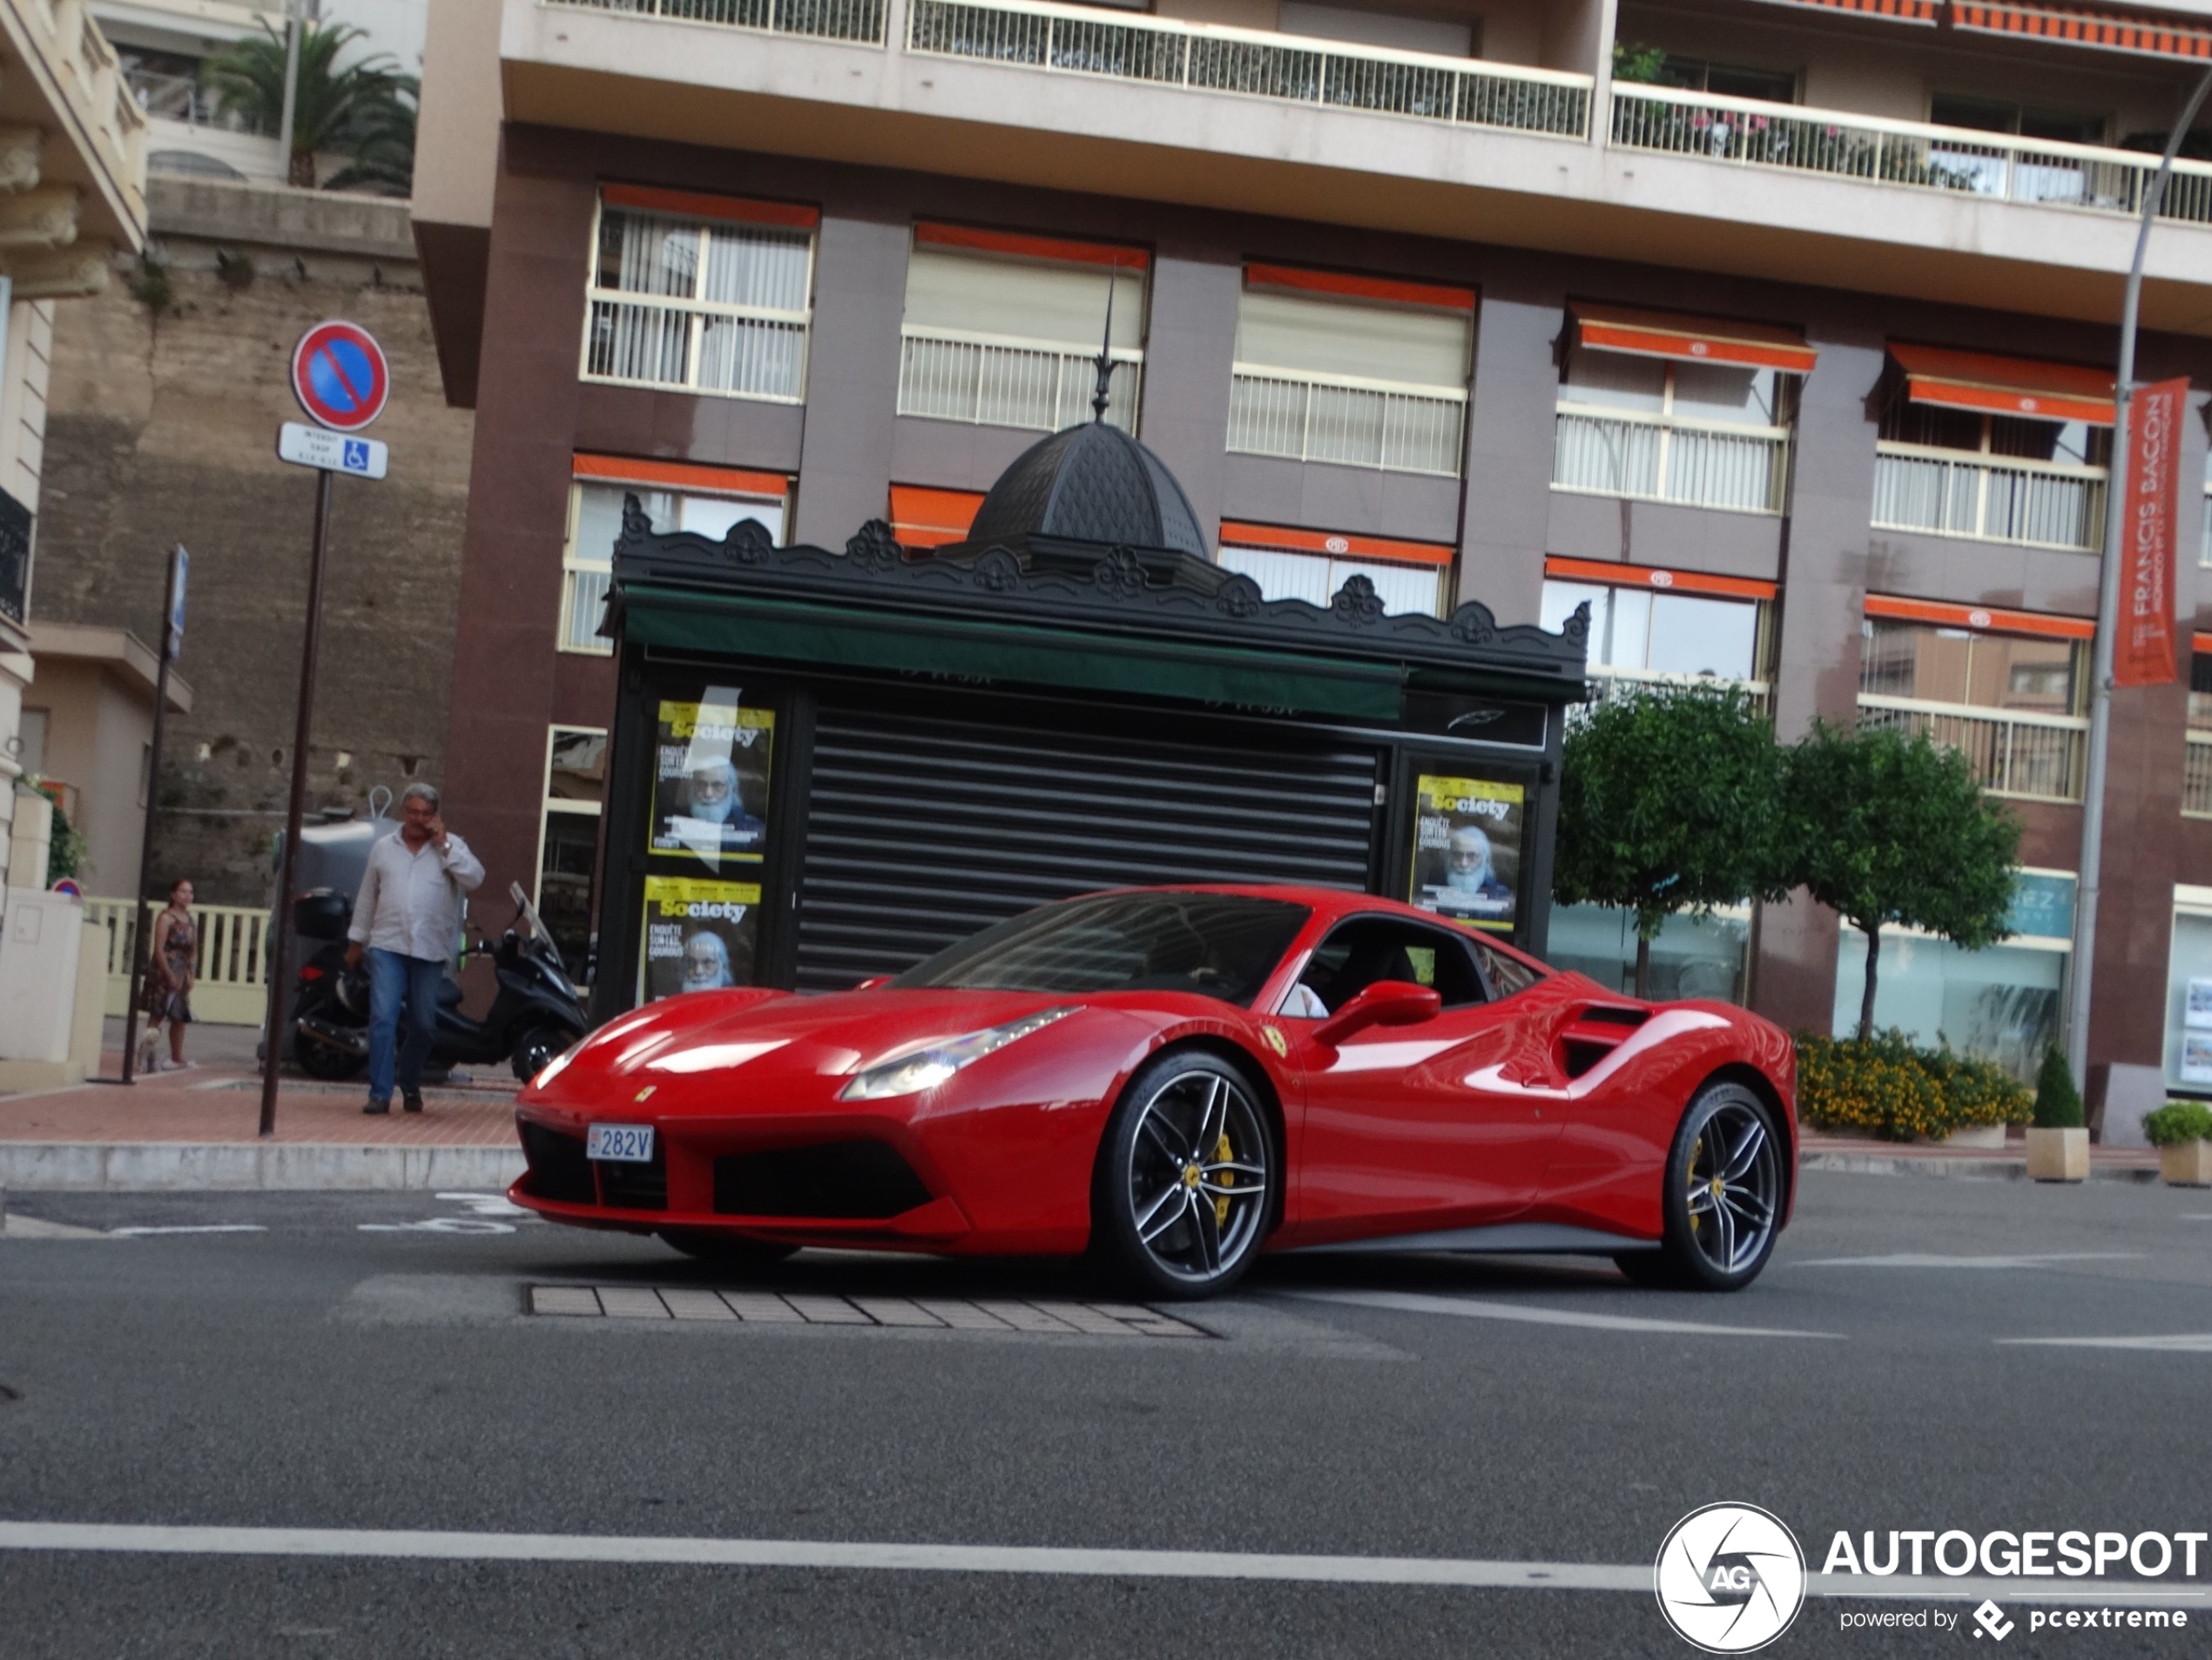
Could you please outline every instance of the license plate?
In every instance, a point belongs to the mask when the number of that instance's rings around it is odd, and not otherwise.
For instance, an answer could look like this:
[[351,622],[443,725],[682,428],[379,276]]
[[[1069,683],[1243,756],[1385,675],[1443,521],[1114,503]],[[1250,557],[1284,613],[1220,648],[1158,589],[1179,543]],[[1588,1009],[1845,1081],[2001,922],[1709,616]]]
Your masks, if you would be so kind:
[[590,1160],[610,1162],[651,1162],[653,1152],[655,1129],[649,1125],[592,1124],[587,1130],[586,1154]]

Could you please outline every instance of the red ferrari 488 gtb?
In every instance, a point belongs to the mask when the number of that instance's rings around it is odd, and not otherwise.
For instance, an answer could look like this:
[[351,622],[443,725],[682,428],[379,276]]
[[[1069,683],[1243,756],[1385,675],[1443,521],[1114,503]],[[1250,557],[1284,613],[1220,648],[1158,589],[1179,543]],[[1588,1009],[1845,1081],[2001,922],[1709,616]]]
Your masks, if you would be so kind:
[[1792,1205],[1797,1142],[1792,1045],[1776,1026],[1724,1003],[1643,1004],[1390,900],[1318,888],[1197,887],[1108,892],[1049,905],[994,927],[892,978],[828,996],[748,989],[683,994],[617,1018],[546,1069],[519,1098],[527,1171],[511,1198],[555,1222],[658,1233],[678,1248],[719,1262],[764,1261],[812,1244],[969,1254],[1096,1252],[1149,1296],[1201,1296],[1231,1285],[1261,1252],[1312,1248],[1608,1253],[1635,1281],[1729,1291],[1747,1285],[1763,1268]]

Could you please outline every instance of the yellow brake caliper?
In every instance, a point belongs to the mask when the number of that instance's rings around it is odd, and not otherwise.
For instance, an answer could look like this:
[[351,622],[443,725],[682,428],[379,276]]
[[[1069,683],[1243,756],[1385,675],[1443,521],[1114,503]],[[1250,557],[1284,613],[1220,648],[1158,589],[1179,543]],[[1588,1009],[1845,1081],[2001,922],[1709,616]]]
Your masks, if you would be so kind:
[[[1696,1173],[1703,1151],[1703,1144],[1702,1136],[1694,1145],[1692,1157],[1689,1163],[1689,1189],[1692,1194],[1708,1184]],[[1702,1230],[1702,1214],[1692,1211],[1689,1218],[1693,1233]]]
[[[1234,1157],[1229,1137],[1224,1130],[1220,1136],[1216,1151],[1217,1159],[1225,1164]],[[1226,1227],[1231,1198],[1225,1195],[1217,1198],[1215,1204],[1217,1227]],[[1235,1172],[1224,1169],[1220,1175],[1220,1184],[1224,1187],[1233,1187],[1235,1180]]]

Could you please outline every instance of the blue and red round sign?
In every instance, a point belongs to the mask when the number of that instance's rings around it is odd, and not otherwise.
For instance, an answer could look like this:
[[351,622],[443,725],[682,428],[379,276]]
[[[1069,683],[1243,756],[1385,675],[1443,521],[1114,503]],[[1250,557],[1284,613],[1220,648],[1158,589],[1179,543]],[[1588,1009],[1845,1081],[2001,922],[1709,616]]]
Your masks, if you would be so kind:
[[292,368],[293,388],[303,409],[321,426],[341,432],[359,432],[381,415],[389,390],[388,368],[381,349],[368,332],[350,322],[334,321],[319,323],[304,334],[295,348]]

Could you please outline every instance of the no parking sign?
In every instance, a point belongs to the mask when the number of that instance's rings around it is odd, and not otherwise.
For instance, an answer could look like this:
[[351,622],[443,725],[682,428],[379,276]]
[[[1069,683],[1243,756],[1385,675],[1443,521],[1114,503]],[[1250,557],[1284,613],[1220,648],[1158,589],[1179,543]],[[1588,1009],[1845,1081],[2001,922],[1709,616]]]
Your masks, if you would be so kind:
[[338,432],[358,432],[381,415],[389,392],[388,368],[380,346],[365,329],[347,321],[329,320],[307,331],[295,348],[292,368],[293,387],[300,406],[317,423]]

